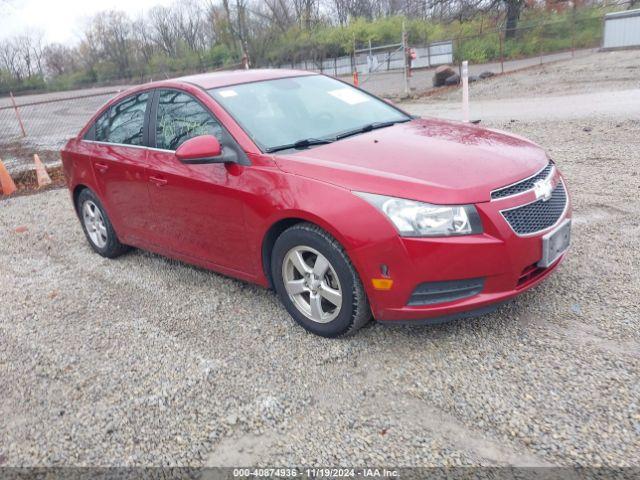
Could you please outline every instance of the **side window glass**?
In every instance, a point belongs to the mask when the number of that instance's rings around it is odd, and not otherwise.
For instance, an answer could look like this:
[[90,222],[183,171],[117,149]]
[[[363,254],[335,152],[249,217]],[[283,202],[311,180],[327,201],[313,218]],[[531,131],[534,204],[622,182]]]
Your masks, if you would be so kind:
[[106,141],[110,143],[114,143],[132,145],[143,145],[143,130],[146,107],[149,96],[149,92],[144,92],[130,97],[115,105],[110,108],[106,135],[101,132],[100,119],[96,125],[96,139],[102,136],[106,136]]
[[108,132],[109,116],[110,110],[108,109],[95,121],[95,131],[94,138],[96,141],[107,142]]
[[181,92],[170,90],[161,90],[159,96],[156,127],[156,148],[168,150],[175,150],[188,139],[202,135],[214,135],[222,144],[222,128],[209,111],[189,95]]

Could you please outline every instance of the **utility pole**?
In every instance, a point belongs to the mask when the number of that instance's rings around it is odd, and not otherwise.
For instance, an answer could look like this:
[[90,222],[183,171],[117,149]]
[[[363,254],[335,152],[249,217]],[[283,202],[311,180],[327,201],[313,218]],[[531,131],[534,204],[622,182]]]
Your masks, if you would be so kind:
[[576,3],[575,1],[571,3],[573,3],[572,10],[572,17],[571,15],[572,21],[572,57],[576,56],[575,55],[576,35]]
[[405,23],[403,20],[402,25],[402,49],[404,69],[403,68],[404,80],[404,90],[405,96],[409,97],[409,90],[410,92],[409,86],[408,67],[407,62],[408,64],[407,47],[407,33],[405,27]]

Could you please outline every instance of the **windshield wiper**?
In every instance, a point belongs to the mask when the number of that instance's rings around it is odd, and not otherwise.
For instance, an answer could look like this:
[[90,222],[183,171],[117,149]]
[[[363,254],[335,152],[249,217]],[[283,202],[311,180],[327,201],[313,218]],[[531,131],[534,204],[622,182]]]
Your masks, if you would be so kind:
[[367,124],[363,126],[356,129],[351,130],[340,133],[335,136],[335,140],[339,140],[347,137],[363,133],[369,132],[376,129],[388,127],[398,123],[403,123],[408,121],[411,119],[405,119],[403,120],[399,120],[383,122],[378,122]]
[[331,143],[334,141],[332,139],[328,139],[306,138],[308,139],[303,139],[290,144],[288,144],[272,147],[267,148],[266,151],[268,153],[284,150],[291,149],[300,149],[315,145],[319,145]]
[[374,122],[355,129],[339,133],[334,137],[325,139],[313,138],[302,139],[293,143],[270,147],[265,150],[267,153],[271,153],[283,150],[292,149],[299,149],[306,148],[310,146],[326,144],[351,136],[371,131],[377,129],[388,127],[398,123],[403,123],[411,120],[411,118],[384,122]]

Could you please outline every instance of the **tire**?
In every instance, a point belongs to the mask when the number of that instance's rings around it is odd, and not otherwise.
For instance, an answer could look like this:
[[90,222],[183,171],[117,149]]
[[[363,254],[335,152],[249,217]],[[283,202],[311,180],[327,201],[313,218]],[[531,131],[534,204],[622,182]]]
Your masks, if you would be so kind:
[[83,230],[91,248],[97,253],[103,257],[112,258],[118,257],[131,248],[120,242],[102,204],[96,195],[90,189],[86,188],[78,195],[76,202],[76,208]]
[[299,223],[285,230],[277,239],[274,245],[271,258],[271,273],[276,292],[287,310],[297,323],[307,330],[320,336],[332,338],[352,334],[367,323],[371,318],[370,307],[362,284],[356,271],[341,245],[329,234],[317,226],[309,223]]

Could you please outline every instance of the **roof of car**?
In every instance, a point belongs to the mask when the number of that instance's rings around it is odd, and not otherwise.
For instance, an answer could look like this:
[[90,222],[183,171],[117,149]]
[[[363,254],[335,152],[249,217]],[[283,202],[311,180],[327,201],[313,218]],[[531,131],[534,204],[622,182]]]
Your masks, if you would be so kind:
[[249,70],[235,70],[206,73],[181,77],[174,80],[191,83],[207,89],[258,81],[307,75],[313,75],[313,72],[300,70],[280,69],[251,69]]

